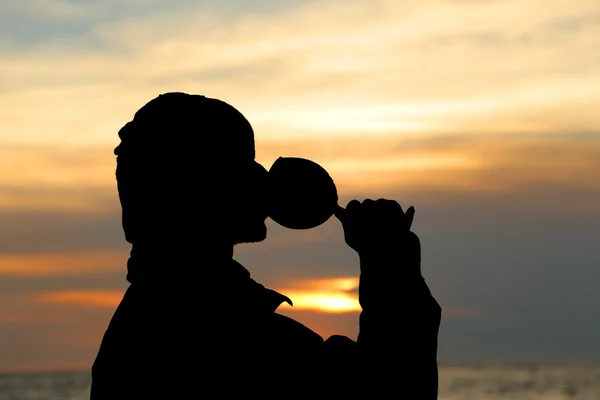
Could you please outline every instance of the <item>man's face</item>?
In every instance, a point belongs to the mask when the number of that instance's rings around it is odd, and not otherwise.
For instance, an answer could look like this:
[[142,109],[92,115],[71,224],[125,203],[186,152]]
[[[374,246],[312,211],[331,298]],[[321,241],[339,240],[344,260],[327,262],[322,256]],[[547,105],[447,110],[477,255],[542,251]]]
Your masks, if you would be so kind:
[[267,233],[267,229],[265,221],[269,214],[268,205],[268,172],[263,166],[255,162],[241,168],[236,185],[235,195],[233,201],[233,209],[231,215],[231,227],[233,235],[234,244],[260,242],[266,239]]

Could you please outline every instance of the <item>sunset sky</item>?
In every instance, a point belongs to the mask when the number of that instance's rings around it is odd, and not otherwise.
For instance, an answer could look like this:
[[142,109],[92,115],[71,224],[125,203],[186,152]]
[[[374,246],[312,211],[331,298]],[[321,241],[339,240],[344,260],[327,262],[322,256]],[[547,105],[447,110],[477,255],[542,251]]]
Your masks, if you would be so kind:
[[[267,169],[278,156],[302,156],[323,164],[336,182],[343,206],[351,199],[390,197],[416,209],[413,229],[422,239],[424,277],[444,310],[439,341],[440,362],[600,361],[600,43],[600,2],[596,0],[322,0],[221,0],[217,2],[182,0],[5,0],[0,2],[0,370],[90,368],[107,324],[127,285],[125,278],[129,247],[121,230],[113,150],[118,143],[117,132],[143,104],[163,92],[180,91],[220,98],[241,110],[256,132],[257,158]],[[248,268],[256,280],[291,297],[295,307],[283,306],[279,311],[296,318],[325,337],[338,332],[356,339],[359,307],[356,296],[358,259],[344,243],[340,223],[334,219],[310,231],[290,231],[268,221],[269,237],[264,243],[237,246],[234,257]]]

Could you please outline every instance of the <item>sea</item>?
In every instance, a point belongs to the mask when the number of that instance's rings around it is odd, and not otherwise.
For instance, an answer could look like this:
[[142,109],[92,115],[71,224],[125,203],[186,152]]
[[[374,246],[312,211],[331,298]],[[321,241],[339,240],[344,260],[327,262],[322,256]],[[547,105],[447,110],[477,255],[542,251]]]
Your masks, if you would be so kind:
[[[440,380],[439,389],[439,400],[600,400],[600,366],[580,365],[540,365],[442,365],[439,369]],[[0,375],[0,400],[78,400],[89,399],[90,376],[88,371],[74,372],[33,373],[5,374]]]

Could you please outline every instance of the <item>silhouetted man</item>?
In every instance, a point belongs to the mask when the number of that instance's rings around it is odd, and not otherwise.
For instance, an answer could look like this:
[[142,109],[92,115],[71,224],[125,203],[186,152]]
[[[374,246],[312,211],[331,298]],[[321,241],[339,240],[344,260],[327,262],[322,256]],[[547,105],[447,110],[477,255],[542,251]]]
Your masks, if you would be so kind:
[[269,398],[378,398],[437,399],[437,338],[441,311],[420,274],[420,244],[416,235],[404,228],[412,219],[411,212],[404,213],[396,201],[383,200],[350,201],[343,220],[345,240],[359,255],[361,273],[359,295],[362,308],[358,341],[337,335],[325,340],[299,322],[276,313],[279,304],[290,299],[253,281],[248,271],[232,259],[234,244],[265,240],[268,197],[267,171],[255,161],[254,133],[248,121],[234,107],[215,99],[181,93],[167,93],[147,103],[119,133],[121,144],[116,148],[118,189],[123,212],[122,217],[126,240],[132,244],[127,277],[130,284],[107,329],[92,369],[92,399],[165,399],[258,397]]

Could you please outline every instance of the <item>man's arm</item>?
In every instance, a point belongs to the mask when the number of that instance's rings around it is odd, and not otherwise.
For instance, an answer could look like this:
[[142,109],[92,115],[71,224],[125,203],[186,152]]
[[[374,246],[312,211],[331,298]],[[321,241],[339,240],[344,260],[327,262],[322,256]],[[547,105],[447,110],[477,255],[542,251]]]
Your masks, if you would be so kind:
[[[392,386],[406,394],[410,393],[416,399],[438,399],[437,339],[441,315],[441,309],[421,276],[405,277],[399,281],[395,279],[387,279],[362,273],[359,291],[359,299],[363,310],[360,316],[360,329],[358,339],[358,348],[362,350],[370,379],[373,383],[378,382],[380,387],[387,390]],[[360,260],[364,268],[366,263],[396,263],[400,261],[384,260]]]
[[347,243],[359,253],[361,272],[359,291],[359,300],[363,310],[360,316],[360,330],[357,342],[354,346],[336,336],[328,340],[327,345],[343,359],[346,352],[352,353],[359,383],[357,387],[365,394],[387,393],[386,397],[397,394],[407,398],[430,400],[437,399],[438,385],[437,350],[437,339],[442,310],[431,294],[421,274],[420,266],[421,258],[420,242],[417,236],[408,230],[412,221],[412,211],[405,214],[397,203],[386,200],[366,201],[361,204],[356,201],[349,203],[346,213],[340,218],[343,224]]

